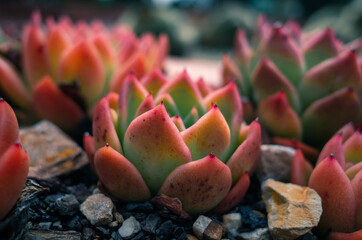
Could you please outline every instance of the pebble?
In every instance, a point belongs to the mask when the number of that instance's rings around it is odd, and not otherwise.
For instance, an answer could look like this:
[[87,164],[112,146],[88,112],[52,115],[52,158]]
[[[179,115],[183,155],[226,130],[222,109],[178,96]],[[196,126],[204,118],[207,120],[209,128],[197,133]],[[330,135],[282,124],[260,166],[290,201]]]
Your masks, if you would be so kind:
[[40,222],[38,225],[40,229],[42,229],[49,230],[52,224],[52,222]]
[[96,235],[94,230],[90,228],[86,227],[84,229],[83,227],[82,235],[82,239],[85,240],[93,240],[95,236]]
[[60,240],[66,239],[67,240],[81,240],[81,235],[79,232],[73,231],[64,231],[44,230],[36,229],[32,229],[28,231],[27,231],[24,237],[22,238],[25,240],[41,240],[45,239]]
[[123,218],[122,214],[118,213],[120,212],[115,211],[114,213],[114,217],[117,222],[121,224],[124,222],[124,218]]
[[73,194],[67,194],[62,196],[61,196],[55,200],[54,206],[54,210],[61,215],[66,216],[72,216],[79,211],[80,204],[77,199]]
[[223,230],[222,226],[217,223],[206,216],[200,215],[194,223],[193,226],[193,233],[200,239],[219,240],[220,240],[222,236]]
[[238,231],[238,228],[241,227],[242,223],[242,217],[240,213],[231,213],[223,215],[222,220],[223,218],[223,224],[226,229],[234,236],[236,236]]
[[94,194],[87,198],[81,205],[81,211],[86,217],[90,222],[93,225],[98,226],[102,225],[106,225],[112,222],[113,216],[112,211],[114,207],[113,203],[111,199],[102,194]]
[[239,236],[240,237],[245,240],[272,240],[272,239],[269,232],[268,228],[260,228],[250,232],[248,232],[240,233]]
[[113,221],[107,225],[111,228],[114,228],[118,226],[119,222],[118,224],[118,221]]
[[171,220],[168,220],[166,221],[160,225],[156,232],[156,236],[161,240],[166,240],[171,239],[171,238],[173,235],[173,230],[175,227],[172,222]]
[[143,223],[144,225],[142,227],[143,230],[149,233],[155,234],[156,232],[157,227],[158,227],[162,220],[160,217],[155,214],[150,214]]
[[131,216],[123,222],[122,226],[119,228],[118,232],[122,238],[124,238],[128,239],[132,237],[136,234],[141,230],[141,226],[139,222],[132,216]]
[[76,185],[67,187],[68,192],[71,194],[73,194],[80,203],[84,202],[91,194],[91,193],[87,187],[86,185],[81,183]]
[[262,184],[262,194],[268,214],[268,220],[269,230],[274,240],[275,239],[281,240],[288,239],[294,239],[309,232],[312,228],[317,226],[322,212],[322,206],[321,199],[317,192],[310,188],[292,184],[287,184],[270,179]]
[[243,226],[249,226],[251,230],[253,230],[259,228],[264,228],[268,226],[266,219],[261,216],[261,215],[257,213],[251,208],[247,206],[239,206],[239,212],[241,213],[243,224]]
[[261,145],[261,155],[259,163],[256,170],[256,174],[261,183],[262,182],[269,178],[284,182],[290,182],[290,174],[291,164],[293,157],[295,153],[295,149],[289,147],[277,145],[269,145]]
[[153,211],[154,209],[153,205],[149,202],[145,202],[143,203],[128,203],[126,206],[126,211],[133,212],[140,212],[144,213]]

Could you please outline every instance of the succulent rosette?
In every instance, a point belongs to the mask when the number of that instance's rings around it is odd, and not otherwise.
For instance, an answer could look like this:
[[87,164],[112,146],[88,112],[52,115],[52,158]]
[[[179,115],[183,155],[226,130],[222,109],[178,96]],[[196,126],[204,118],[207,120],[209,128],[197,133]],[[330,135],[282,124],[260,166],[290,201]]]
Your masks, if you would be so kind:
[[362,135],[359,130],[355,130],[352,124],[347,124],[325,144],[319,156],[318,160],[314,169],[310,163],[305,159],[301,151],[297,150],[292,162],[291,173],[291,182],[300,185],[307,185],[316,190],[322,199],[323,212],[317,230],[321,235],[325,235],[330,231],[334,232],[328,237],[331,239],[361,239],[362,235]]
[[112,28],[107,28],[100,22],[94,22],[90,24],[83,22],[73,23],[69,18],[65,17],[56,22],[51,18],[47,19],[46,24],[42,24],[40,14],[35,12],[31,22],[24,26],[21,37],[20,50],[21,58],[20,62],[14,57],[15,47],[2,48],[2,56],[0,56],[0,90],[20,109],[18,115],[22,116],[20,110],[29,114],[34,114],[38,117],[50,120],[66,130],[74,129],[87,115],[91,115],[95,104],[106,94],[110,91],[118,91],[122,81],[132,68],[137,76],[141,77],[155,67],[161,68],[163,61],[168,53],[168,36],[162,35],[157,39],[151,34],[145,34],[139,38],[126,26],[117,25]]
[[1,97],[0,99],[0,196],[1,194],[0,203],[0,221],[4,218],[15,204],[20,195],[27,178],[29,166],[29,159],[28,155],[21,147],[19,140],[19,131],[17,119],[13,110]]
[[86,133],[84,143],[91,165],[98,175],[101,182],[108,191],[121,201],[145,201],[158,194],[163,194],[180,199],[184,210],[193,216],[213,209],[216,213],[230,210],[241,200],[249,186],[249,175],[254,171],[260,155],[261,133],[259,122],[255,121],[248,126],[242,127],[242,106],[236,85],[232,82],[222,88],[208,92],[204,98],[197,84],[191,80],[186,70],[171,80],[167,80],[159,70],[155,69],[139,81],[133,72],[124,80],[119,95],[112,93],[100,101],[95,110],[93,120],[93,137]]
[[[226,83],[229,78],[233,78],[244,95],[249,97],[250,102],[256,107],[255,112],[258,116],[261,123],[274,138],[275,142],[290,145],[296,145],[289,139],[302,142],[320,149],[328,139],[340,128],[347,123],[360,121],[362,113],[361,109],[362,89],[361,59],[357,59],[360,47],[359,41],[344,46],[335,36],[331,29],[327,29],[310,33],[304,33],[295,22],[288,21],[284,26],[278,23],[272,25],[262,16],[258,19],[252,46],[248,42],[244,31],[240,29],[236,32],[234,51],[235,63],[227,55],[223,59],[223,77]],[[349,47],[355,46],[357,51]]]

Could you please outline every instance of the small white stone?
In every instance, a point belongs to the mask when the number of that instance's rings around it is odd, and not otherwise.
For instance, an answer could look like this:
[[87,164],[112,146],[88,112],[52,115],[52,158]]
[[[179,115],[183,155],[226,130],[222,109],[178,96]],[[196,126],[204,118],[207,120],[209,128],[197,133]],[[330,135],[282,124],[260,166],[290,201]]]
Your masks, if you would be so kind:
[[240,213],[231,213],[223,215],[223,224],[226,229],[233,235],[236,236],[237,234],[238,228],[241,227],[242,223],[242,218]]
[[139,222],[132,216],[131,216],[123,222],[122,226],[120,227],[118,231],[121,237],[124,238],[131,238],[141,230],[141,226]]
[[203,239],[203,238],[211,240],[221,240],[223,230],[222,226],[213,221],[209,218],[205,216],[201,215],[200,215],[193,225],[193,232],[199,239]]
[[240,237],[245,240],[272,240],[271,235],[269,233],[268,228],[260,228],[250,232],[246,232],[239,234],[239,238]]

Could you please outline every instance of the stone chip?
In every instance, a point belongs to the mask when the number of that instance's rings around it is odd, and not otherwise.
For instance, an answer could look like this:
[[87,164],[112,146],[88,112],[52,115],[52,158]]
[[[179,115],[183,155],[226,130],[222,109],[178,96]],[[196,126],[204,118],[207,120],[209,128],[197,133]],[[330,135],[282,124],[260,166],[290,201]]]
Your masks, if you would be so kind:
[[272,179],[269,179],[263,183],[262,190],[263,199],[265,203],[268,214],[268,222],[269,230],[273,238],[279,240],[294,239],[310,231],[312,228],[317,226],[322,212],[322,204],[320,196],[318,195],[316,191],[310,188],[292,184],[287,184],[276,181]]

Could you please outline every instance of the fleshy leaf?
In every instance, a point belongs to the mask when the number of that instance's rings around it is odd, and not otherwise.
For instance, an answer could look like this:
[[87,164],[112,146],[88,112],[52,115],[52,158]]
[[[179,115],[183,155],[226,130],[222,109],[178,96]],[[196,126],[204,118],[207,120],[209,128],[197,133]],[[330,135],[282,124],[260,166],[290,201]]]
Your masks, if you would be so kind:
[[224,164],[214,155],[210,154],[202,159],[185,164],[176,168],[166,179],[159,192],[159,193],[164,194],[170,197],[176,197],[180,199],[185,211],[192,215],[197,215],[206,212],[214,207],[226,196],[230,189],[231,185],[231,176],[229,168]]
[[202,97],[206,97],[208,94],[212,92],[212,88],[208,85],[206,83],[202,77],[200,77],[197,81],[196,83],[200,92],[202,96]]
[[0,99],[0,157],[19,137],[19,131],[18,122],[15,114],[10,105],[1,98]]
[[256,168],[258,162],[261,154],[260,150],[261,142],[261,130],[259,122],[255,121],[249,125],[250,126],[247,137],[242,143],[235,151],[228,161],[227,160],[227,165],[230,169],[232,174],[232,179],[233,185],[237,183],[242,175],[246,172],[253,173]]
[[199,117],[199,114],[196,107],[193,107],[189,113],[184,119],[184,123],[186,127],[190,127],[191,126],[198,121]]
[[352,136],[355,131],[355,130],[354,126],[352,122],[350,122],[348,123],[341,128],[341,129],[336,132],[338,133],[342,133],[342,140],[343,138],[342,142],[344,143],[350,136]]
[[244,173],[238,181],[231,189],[227,195],[212,211],[219,214],[228,212],[234,208],[242,199],[246,193],[248,189],[250,184],[250,180],[249,175],[248,173]]
[[253,51],[249,44],[245,35],[245,31],[241,29],[238,29],[235,36],[234,45],[234,54],[239,64],[246,67],[247,68],[249,67],[251,59],[253,55]]
[[0,90],[1,90],[14,102],[20,106],[25,108],[29,106],[31,102],[31,97],[21,80],[18,76],[14,69],[10,64],[9,62],[8,62],[0,56]]
[[331,232],[331,233],[327,235],[326,240],[358,240],[362,239],[362,229],[351,233]]
[[48,64],[46,56],[46,46],[45,37],[43,32],[39,24],[33,23],[26,26],[23,31],[22,38],[22,47],[23,51],[22,56],[24,67],[24,71],[27,79],[30,86],[34,86],[38,81],[48,74]]
[[357,173],[361,170],[362,170],[362,161],[348,168],[345,172],[349,179],[352,180]]
[[118,71],[113,75],[110,85],[110,90],[115,92],[119,92],[123,84],[123,82],[127,76],[130,72],[131,71],[133,71],[137,78],[141,78],[145,73],[146,65],[145,61],[146,63],[145,55],[140,52],[136,52],[130,59],[126,61]]
[[115,150],[122,153],[121,143],[120,143],[115,127],[113,119],[111,113],[111,109],[109,106],[108,98],[104,97],[98,104],[94,113],[93,120],[93,127],[92,125],[94,142],[95,149],[98,149],[108,144]]
[[62,128],[68,130],[74,128],[78,124],[84,119],[84,113],[76,103],[62,92],[59,90],[50,77],[44,77],[34,88],[33,92],[34,100],[34,106],[35,110],[42,118],[47,119],[53,122]]
[[325,60],[333,57],[337,55],[341,49],[340,43],[336,39],[334,35],[333,30],[328,28],[313,36],[309,39],[303,44],[303,51],[307,69],[309,69],[314,66]]
[[346,162],[351,162],[354,164],[358,164],[356,163],[362,162],[362,134],[358,131],[356,131],[343,145],[344,157],[345,155]]
[[115,58],[116,58],[114,49],[113,49],[111,44],[109,40],[105,34],[101,32],[99,32],[94,36],[92,40],[94,45],[99,53],[108,75],[113,69],[115,64]]
[[183,71],[182,73],[177,76],[172,80],[166,83],[158,92],[157,96],[163,95],[165,93],[169,93],[178,107],[178,109],[182,118],[185,118],[194,106],[196,107],[198,112],[202,114],[206,111],[202,103],[202,97],[195,83],[191,79],[187,72]]
[[341,134],[336,134],[326,143],[321,152],[317,161],[317,165],[326,158],[332,154],[334,155],[334,157],[340,165],[344,171],[346,168],[346,162],[343,150],[342,139],[342,138]]
[[66,49],[70,47],[72,43],[70,37],[67,33],[63,26],[59,25],[53,26],[49,31],[48,36],[46,41],[47,51],[48,60],[50,65],[50,71],[53,78],[57,81],[59,63],[62,55],[66,50]]
[[357,230],[362,229],[362,170],[360,170],[351,181],[355,196],[356,202],[356,218],[355,229]]
[[309,178],[313,170],[313,168],[311,164],[305,159],[301,150],[297,149],[292,161],[291,170],[291,183],[296,184],[303,186],[307,186]]
[[126,130],[128,126],[135,117],[137,110],[141,104],[148,95],[147,91],[137,79],[134,73],[131,72],[124,81],[120,91],[118,107],[119,107],[119,118],[120,124],[119,122],[120,138],[122,139]]
[[154,108],[155,106],[155,104],[151,93],[149,93],[147,97],[144,100],[139,106],[135,114],[135,118],[136,117]]
[[287,138],[294,138],[299,139],[301,138],[302,130],[301,122],[297,113],[293,110],[289,104],[284,92],[279,92],[266,98],[259,103],[258,112],[259,117],[262,124],[274,135]]
[[[27,178],[29,167],[29,158],[27,153],[21,148],[20,144],[16,143],[7,149],[5,153],[0,156],[0,196],[1,194],[0,203],[0,220],[2,220],[15,204],[16,201],[20,195]],[[1,102],[0,105],[4,105]]]
[[277,68],[270,60],[263,58],[256,67],[252,75],[251,80],[253,84],[254,93],[254,97],[257,102],[259,102],[270,95],[274,94],[282,90],[287,95],[288,101],[296,112],[299,112],[301,109],[299,100],[297,92],[295,88],[281,72]]
[[141,115],[131,122],[125,134],[124,141],[124,149],[125,155],[136,167],[139,171],[153,194],[157,193],[168,174],[178,166],[191,161],[192,157],[191,153],[186,144],[185,144],[179,131],[170,118],[162,103],[153,109]]
[[315,167],[311,175],[309,181],[309,187],[314,188],[322,199],[322,204],[323,212],[318,225],[317,230],[321,235],[325,235],[328,231],[345,232],[349,232],[353,231],[356,214],[356,203],[352,185],[350,181],[337,161],[333,156],[328,157]]
[[143,77],[140,81],[143,86],[147,89],[147,91],[151,93],[155,96],[160,88],[167,82],[167,79],[166,78],[158,68],[154,68],[153,70]]
[[164,105],[170,116],[172,116],[179,115],[179,111],[176,105],[176,104],[173,99],[168,93],[164,93],[164,94],[158,96],[154,101],[156,105],[160,104],[162,102]]
[[226,84],[232,81],[236,82],[236,83],[243,94],[246,94],[246,87],[244,81],[240,72],[237,66],[228,55],[223,55],[222,58],[222,78],[224,83]]
[[183,131],[186,129],[184,124],[181,118],[177,115],[176,115],[171,118],[171,119],[181,133]]
[[103,91],[106,78],[106,75],[103,63],[101,57],[96,48],[90,41],[85,39],[80,42],[69,49],[63,53],[59,65],[59,70],[58,75],[61,82],[73,83],[75,80],[79,80],[80,86],[80,91],[83,97],[84,96],[87,103],[87,106],[91,106],[100,98]]
[[290,81],[294,86],[298,86],[302,78],[304,66],[302,55],[299,49],[294,41],[287,34],[285,30],[282,26],[274,26],[271,31],[270,35],[266,38],[261,41],[259,46],[258,53],[261,58],[265,57],[271,60],[277,67]]
[[320,147],[340,128],[348,122],[357,120],[361,111],[361,107],[356,92],[351,88],[347,87],[315,102],[307,108],[302,117],[303,131],[303,139],[308,143]]
[[210,153],[215,154],[219,159],[223,159],[230,145],[230,130],[225,119],[222,114],[218,107],[215,105],[203,116],[193,125],[182,132],[181,133],[184,141],[190,150],[193,157],[193,159],[200,159],[206,156]]
[[107,189],[111,193],[115,196],[122,201],[139,201],[139,202],[147,200],[151,198],[151,194],[146,184],[141,175],[134,165],[129,161],[121,154],[117,151],[116,151],[111,147],[107,145],[107,146],[101,148],[96,152],[94,162],[97,173],[102,183]]
[[353,88],[358,94],[362,94],[362,80],[361,82],[362,75],[358,65],[357,58],[355,52],[351,50],[348,50],[331,59],[325,61],[309,70],[305,75],[300,87],[300,94],[303,106],[308,106],[318,99],[326,96],[342,88],[349,86]]
[[225,86],[210,93],[204,100],[204,105],[209,106],[212,104],[216,104],[219,108],[228,124],[231,132],[231,147],[234,148],[236,143],[243,117],[243,113],[241,101],[240,96],[237,89],[236,84],[231,82]]

